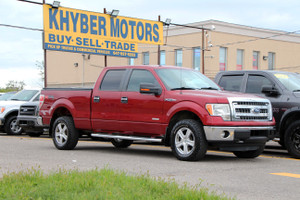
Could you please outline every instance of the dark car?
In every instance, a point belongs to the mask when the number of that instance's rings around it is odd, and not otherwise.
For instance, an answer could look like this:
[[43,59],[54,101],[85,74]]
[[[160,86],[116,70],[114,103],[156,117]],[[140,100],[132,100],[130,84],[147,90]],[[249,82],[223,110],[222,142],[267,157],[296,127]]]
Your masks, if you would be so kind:
[[[217,74],[214,81],[226,90],[247,93],[255,94],[262,97],[267,98],[271,101],[273,109],[273,115],[276,121],[276,137],[280,138],[279,143],[284,147],[286,147],[289,153],[296,158],[300,158],[300,76],[298,73],[278,71],[224,71]],[[248,110],[244,112],[252,112],[254,111]]]

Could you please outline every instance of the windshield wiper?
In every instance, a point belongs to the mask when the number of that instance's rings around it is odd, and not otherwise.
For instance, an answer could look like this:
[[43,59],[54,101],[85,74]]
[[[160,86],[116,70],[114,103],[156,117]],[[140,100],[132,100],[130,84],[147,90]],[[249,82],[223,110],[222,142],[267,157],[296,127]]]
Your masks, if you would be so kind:
[[300,89],[295,89],[297,90],[293,90],[293,92],[300,92]]
[[176,90],[196,90],[196,88],[182,87],[178,87],[180,88],[172,88],[171,91]]
[[18,99],[9,99],[7,100],[19,101],[21,100]]
[[204,87],[199,89],[203,90],[219,90],[217,88],[209,87]]

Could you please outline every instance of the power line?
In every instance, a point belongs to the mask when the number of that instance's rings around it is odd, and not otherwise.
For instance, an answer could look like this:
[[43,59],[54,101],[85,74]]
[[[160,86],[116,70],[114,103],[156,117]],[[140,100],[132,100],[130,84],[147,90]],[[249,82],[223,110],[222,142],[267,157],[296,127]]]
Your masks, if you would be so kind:
[[280,36],[293,34],[299,32],[300,32],[300,30],[296,30],[296,31],[289,32],[277,34],[270,36],[257,38],[248,40],[240,41],[229,43],[222,44],[220,45],[215,45],[211,47],[217,47],[226,46],[238,44],[250,42],[254,42],[255,41],[267,39],[276,37]]
[[8,27],[12,28],[16,28],[25,30],[40,31],[41,31],[42,33],[43,29],[33,28],[21,26],[10,25],[6,24],[0,24],[0,26]]

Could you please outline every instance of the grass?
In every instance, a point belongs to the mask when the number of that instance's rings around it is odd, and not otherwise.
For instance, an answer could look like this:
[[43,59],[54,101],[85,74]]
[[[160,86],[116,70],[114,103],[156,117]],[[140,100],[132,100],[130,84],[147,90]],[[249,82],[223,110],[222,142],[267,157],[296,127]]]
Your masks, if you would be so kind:
[[150,175],[130,176],[123,172],[119,172],[109,169],[103,169],[101,170],[94,170],[81,172],[76,170],[70,171],[61,170],[57,172],[49,174],[45,174],[38,170],[30,170],[25,172],[13,173],[4,175],[2,179],[0,179],[0,199],[37,200],[51,200],[55,199],[64,200],[73,200],[82,199],[91,200],[96,199],[102,200],[118,199],[116,200],[157,199],[171,199],[190,200],[199,199],[203,200],[218,199],[229,199],[224,196],[217,195],[213,193],[209,194],[207,188],[199,188],[199,186],[192,188],[186,185],[180,186],[173,181],[165,181],[161,179],[155,179],[148,176]]

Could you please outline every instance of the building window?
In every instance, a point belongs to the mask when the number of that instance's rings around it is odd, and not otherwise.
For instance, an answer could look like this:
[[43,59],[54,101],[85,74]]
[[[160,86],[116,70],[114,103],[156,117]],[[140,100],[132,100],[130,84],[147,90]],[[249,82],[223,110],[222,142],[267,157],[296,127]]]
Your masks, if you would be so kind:
[[269,52],[268,55],[268,68],[269,70],[273,70],[274,69],[275,61],[275,53]]
[[165,61],[165,51],[163,50],[161,51],[160,52],[160,65],[165,65],[166,64]]
[[128,60],[128,64],[131,66],[135,65],[134,64],[134,58],[129,58]]
[[220,52],[219,59],[219,70],[221,71],[225,71],[227,67],[227,47],[220,47],[220,51],[219,54]]
[[242,70],[243,69],[244,57],[244,50],[240,49],[237,49],[237,64],[236,69],[238,70]]
[[182,49],[179,49],[175,50],[175,65],[178,66],[182,66]]
[[197,47],[193,48],[193,68],[196,70],[200,71],[200,67],[201,53],[200,47]]
[[259,52],[257,51],[253,51],[253,68],[254,70],[258,70],[259,66]]
[[144,52],[142,53],[143,57],[143,65],[149,65],[149,52]]

